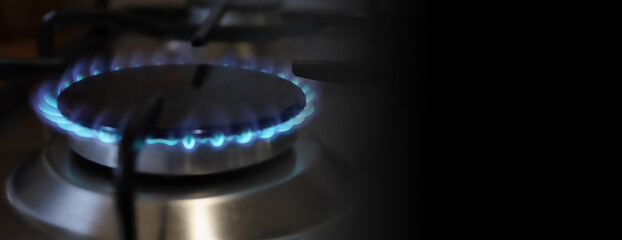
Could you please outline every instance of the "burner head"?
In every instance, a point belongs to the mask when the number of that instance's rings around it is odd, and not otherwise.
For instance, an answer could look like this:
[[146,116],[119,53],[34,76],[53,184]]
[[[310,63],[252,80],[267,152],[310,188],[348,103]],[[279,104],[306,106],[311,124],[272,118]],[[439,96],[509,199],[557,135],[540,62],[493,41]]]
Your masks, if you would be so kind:
[[64,89],[58,98],[58,108],[65,117],[84,126],[95,128],[103,126],[122,129],[122,125],[129,114],[152,92],[157,91],[163,95],[164,105],[160,118],[155,124],[153,137],[182,137],[188,134],[200,136],[209,136],[220,133],[227,134],[239,134],[246,131],[270,127],[295,117],[305,106],[305,95],[296,85],[276,76],[256,71],[210,65],[162,65],[126,69],[108,72],[88,77]]
[[[290,130],[308,115],[309,110],[303,111],[307,102],[304,91],[293,82],[265,73],[243,69],[210,65],[159,65],[125,69],[98,74],[81,79],[64,89],[58,97],[57,103],[60,114],[83,128],[97,129],[108,128],[118,133],[122,132],[127,118],[154,91],[160,92],[164,99],[164,105],[160,116],[137,157],[137,172],[161,175],[199,175],[219,173],[240,169],[274,158],[291,147],[296,138],[296,132]],[[100,137],[84,137],[80,134],[69,134],[69,144],[74,152],[91,161],[113,168],[117,166],[118,143]],[[234,141],[238,144],[226,144]]]
[[[332,223],[341,220],[353,204],[354,182],[352,171],[347,162],[312,135],[302,130],[292,149],[269,163],[241,171],[207,176],[162,177],[152,176],[136,176],[136,191],[135,208],[138,239],[188,240],[197,239],[326,239],[326,232],[315,235],[319,229],[338,229]],[[53,235],[44,239],[118,239],[119,234],[116,222],[114,182],[111,177],[112,172],[82,162],[70,152],[65,136],[56,136],[50,140],[40,155],[34,155],[17,166],[6,182],[6,197],[13,208],[21,215]],[[163,235],[162,227],[166,228]]]

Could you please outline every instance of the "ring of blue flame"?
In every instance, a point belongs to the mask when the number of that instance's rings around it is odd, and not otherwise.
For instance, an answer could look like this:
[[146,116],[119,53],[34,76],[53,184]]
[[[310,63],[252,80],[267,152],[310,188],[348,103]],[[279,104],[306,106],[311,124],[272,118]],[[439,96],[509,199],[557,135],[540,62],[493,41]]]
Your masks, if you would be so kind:
[[[72,84],[92,75],[97,75],[107,71],[117,71],[125,68],[138,67],[146,65],[159,65],[167,63],[165,58],[156,54],[150,64],[144,64],[142,54],[135,54],[125,66],[119,62],[119,58],[113,58],[108,69],[103,58],[97,57],[90,60],[82,60],[67,69],[60,79],[44,82],[33,99],[34,108],[41,118],[56,128],[71,135],[86,138],[93,138],[105,143],[118,143],[121,138],[120,133],[113,127],[101,126],[96,129],[86,127],[71,121],[62,115],[57,107],[57,98],[63,90]],[[171,146],[176,146],[180,145],[187,150],[194,150],[200,145],[208,146],[212,148],[218,149],[233,143],[244,145],[249,144],[258,139],[272,139],[284,134],[291,132],[311,118],[316,110],[315,103],[317,92],[306,79],[298,78],[283,70],[276,75],[291,82],[300,88],[305,96],[306,104],[303,110],[293,118],[273,126],[261,129],[248,129],[241,134],[227,135],[223,133],[217,133],[208,137],[200,137],[192,134],[188,134],[181,138],[155,138],[149,137],[145,140],[145,144],[161,144]],[[256,63],[248,64],[236,64],[236,60],[229,57],[224,57],[219,61],[208,61],[207,63],[221,65],[227,67],[241,67],[245,69],[256,70],[274,75],[273,65],[262,66]],[[178,59],[167,64],[182,64],[191,62],[183,59]]]

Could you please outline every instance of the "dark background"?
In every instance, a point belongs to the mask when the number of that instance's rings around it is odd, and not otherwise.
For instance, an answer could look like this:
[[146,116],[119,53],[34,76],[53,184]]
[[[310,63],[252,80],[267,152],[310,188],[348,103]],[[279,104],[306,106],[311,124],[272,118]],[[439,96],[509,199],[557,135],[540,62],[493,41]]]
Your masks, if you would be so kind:
[[[373,216],[368,224],[370,228],[376,228],[376,236],[368,236],[372,239],[427,239],[429,215],[433,215],[430,210],[428,169],[430,141],[430,99],[432,95],[429,54],[431,47],[429,40],[431,31],[429,18],[431,14],[426,1],[407,1],[403,0],[381,1],[368,1],[378,6],[379,12],[377,23],[368,26],[370,31],[369,40],[374,43],[368,50],[373,61],[388,64],[391,71],[379,70],[378,74],[394,80],[380,86],[390,90],[378,101],[383,105],[376,108],[380,117],[377,125],[364,127],[377,128],[371,137],[385,140],[379,141],[375,149],[366,149],[368,161],[366,174],[369,186],[368,193],[369,212],[367,216]],[[2,0],[0,4],[0,57],[36,57],[35,38],[39,22],[43,15],[51,10],[69,7],[89,7],[94,1],[54,0]],[[72,37],[72,29],[58,33],[57,37],[59,42]],[[0,88],[6,82],[0,81]]]

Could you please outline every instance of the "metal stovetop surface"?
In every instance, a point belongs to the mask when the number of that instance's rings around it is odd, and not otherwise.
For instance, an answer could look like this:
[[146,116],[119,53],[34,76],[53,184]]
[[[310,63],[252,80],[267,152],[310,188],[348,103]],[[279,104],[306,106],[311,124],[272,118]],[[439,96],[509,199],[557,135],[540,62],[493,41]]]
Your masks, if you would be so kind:
[[[383,159],[386,155],[377,150],[380,146],[384,148],[394,135],[386,132],[393,127],[388,121],[395,119],[386,117],[391,111],[390,105],[395,103],[395,99],[390,97],[394,93],[392,89],[387,87],[367,86],[346,86],[330,84],[322,84],[321,111],[304,129],[313,133],[325,144],[343,155],[358,173],[368,177],[361,178],[362,184],[369,185],[371,190],[377,187],[378,181],[374,178],[383,176],[375,164],[379,161],[390,161],[390,159]],[[12,169],[21,161],[36,153],[45,145],[44,126],[33,112],[29,109],[25,109],[20,113],[16,113],[10,120],[11,125],[3,127],[0,137],[0,152],[2,156],[0,163],[0,178],[4,182],[0,188],[3,194],[0,200],[0,231],[5,239],[49,239],[44,231],[26,222],[8,203],[5,192],[5,182]],[[353,215],[355,220],[344,223],[346,227],[331,236],[343,235],[347,236],[360,235],[363,240],[375,231],[362,227],[373,223],[372,216],[375,208],[366,208],[365,204],[375,204],[374,196],[360,196],[371,201],[362,203],[359,208],[365,211],[354,211]],[[370,190],[365,193],[375,195],[375,192]],[[348,231],[349,227],[359,230],[355,231]]]

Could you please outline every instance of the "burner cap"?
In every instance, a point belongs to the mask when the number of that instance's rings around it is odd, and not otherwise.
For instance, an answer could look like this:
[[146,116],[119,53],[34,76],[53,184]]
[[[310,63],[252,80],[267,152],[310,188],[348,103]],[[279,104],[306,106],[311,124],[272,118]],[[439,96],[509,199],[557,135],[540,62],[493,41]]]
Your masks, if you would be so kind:
[[276,76],[260,72],[242,69],[209,65],[162,65],[126,69],[104,73],[88,77],[67,87],[58,98],[58,108],[65,117],[84,126],[95,127],[103,126],[123,129],[122,123],[148,95],[157,90],[164,96],[164,106],[160,117],[155,125],[154,137],[179,137],[189,133],[197,135],[210,135],[216,133],[238,134],[247,130],[268,127],[284,122],[297,115],[305,107],[305,97],[302,91],[294,84]]

